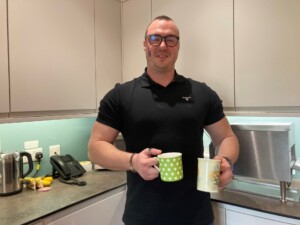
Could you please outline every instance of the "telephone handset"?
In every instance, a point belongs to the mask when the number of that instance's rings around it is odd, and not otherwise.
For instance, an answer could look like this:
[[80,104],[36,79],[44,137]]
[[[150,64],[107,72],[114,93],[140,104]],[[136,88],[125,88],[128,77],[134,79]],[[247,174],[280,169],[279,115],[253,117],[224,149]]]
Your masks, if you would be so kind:
[[59,181],[69,184],[85,185],[86,183],[83,181],[79,181],[75,178],[80,176],[86,172],[86,171],[77,160],[76,160],[70,155],[61,156],[59,155],[54,155],[50,157],[50,162],[52,165],[53,170],[52,174],[55,178],[59,177]]

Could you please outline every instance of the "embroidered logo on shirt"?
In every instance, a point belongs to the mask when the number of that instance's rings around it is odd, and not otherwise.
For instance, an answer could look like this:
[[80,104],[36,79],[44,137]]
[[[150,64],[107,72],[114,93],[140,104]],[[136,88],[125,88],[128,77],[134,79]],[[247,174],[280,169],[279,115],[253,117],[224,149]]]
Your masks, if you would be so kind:
[[183,96],[182,99],[184,99],[186,101],[190,101],[192,97],[188,96]]

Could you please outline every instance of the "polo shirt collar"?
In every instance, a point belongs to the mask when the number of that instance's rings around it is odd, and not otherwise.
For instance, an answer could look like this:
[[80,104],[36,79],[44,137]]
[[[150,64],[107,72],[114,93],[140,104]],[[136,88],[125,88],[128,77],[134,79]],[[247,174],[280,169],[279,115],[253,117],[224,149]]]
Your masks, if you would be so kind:
[[[147,68],[145,68],[145,70],[142,76],[141,77],[141,83],[142,87],[148,87],[152,86],[156,84],[150,77],[147,72]],[[173,83],[180,83],[184,82],[185,78],[181,75],[179,75],[176,71],[175,69],[174,71],[174,76]]]

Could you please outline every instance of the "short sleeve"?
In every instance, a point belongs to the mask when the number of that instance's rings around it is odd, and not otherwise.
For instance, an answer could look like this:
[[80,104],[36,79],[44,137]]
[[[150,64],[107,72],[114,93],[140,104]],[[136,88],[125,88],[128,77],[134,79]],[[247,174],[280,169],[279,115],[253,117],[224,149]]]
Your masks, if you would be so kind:
[[206,119],[205,120],[205,124],[203,125],[207,126],[219,121],[220,120],[224,118],[225,116],[223,109],[222,101],[216,92],[209,88],[210,90],[210,95],[209,108]]
[[96,121],[97,121],[120,131],[122,125],[121,124],[120,102],[119,85],[121,84],[116,84],[116,85],[113,89],[108,92],[100,102],[99,110],[98,115]]

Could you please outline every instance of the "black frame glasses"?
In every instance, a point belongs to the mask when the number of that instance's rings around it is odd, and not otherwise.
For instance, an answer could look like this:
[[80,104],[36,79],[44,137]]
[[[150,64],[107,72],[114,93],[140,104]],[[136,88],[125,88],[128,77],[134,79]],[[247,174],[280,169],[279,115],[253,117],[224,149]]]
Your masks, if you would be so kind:
[[153,46],[160,46],[163,40],[165,41],[166,46],[170,47],[174,47],[178,44],[179,40],[179,37],[175,35],[169,35],[164,37],[158,34],[150,34],[152,35],[148,35],[144,38],[147,38],[148,42]]

